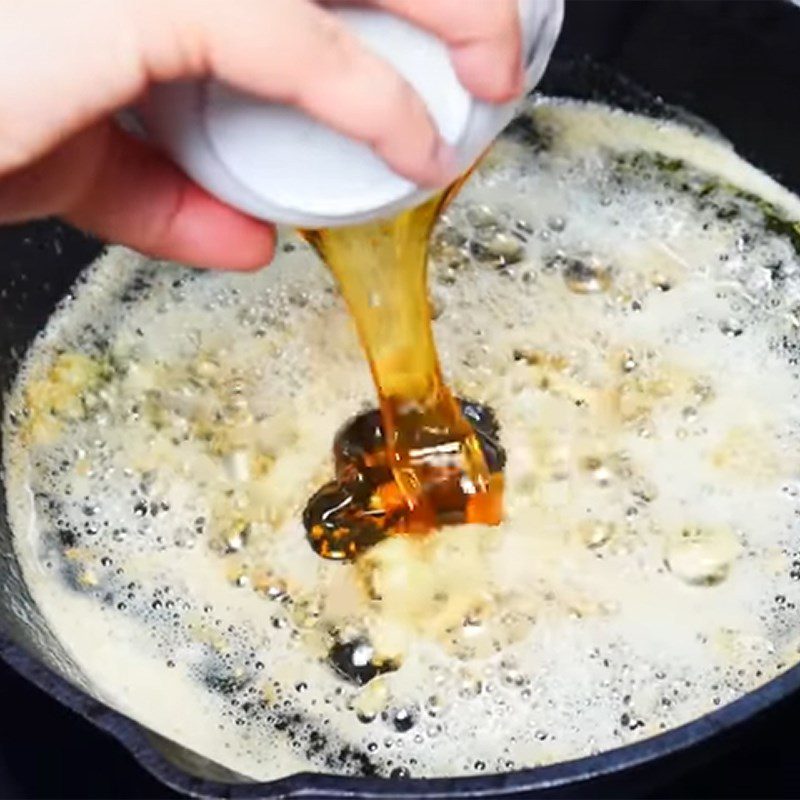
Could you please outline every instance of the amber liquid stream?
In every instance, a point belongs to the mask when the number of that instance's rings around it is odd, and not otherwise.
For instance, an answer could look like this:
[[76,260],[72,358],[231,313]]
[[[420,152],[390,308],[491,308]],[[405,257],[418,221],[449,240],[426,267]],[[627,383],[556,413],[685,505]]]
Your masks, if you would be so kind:
[[499,523],[502,512],[502,458],[498,458],[497,426],[492,413],[473,403],[466,407],[454,397],[444,381],[433,336],[427,288],[427,264],[430,236],[441,211],[458,186],[390,219],[355,226],[302,232],[335,276],[354,321],[372,373],[378,396],[380,416],[367,414],[355,419],[341,431],[334,445],[337,481],[321,489],[306,509],[305,522],[312,545],[321,555],[331,558],[352,558],[388,533],[425,533],[445,523]]

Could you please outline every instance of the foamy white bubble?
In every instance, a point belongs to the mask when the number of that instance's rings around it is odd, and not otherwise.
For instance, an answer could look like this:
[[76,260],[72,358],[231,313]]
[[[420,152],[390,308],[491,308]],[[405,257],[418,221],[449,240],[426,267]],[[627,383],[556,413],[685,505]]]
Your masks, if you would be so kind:
[[342,422],[374,402],[369,373],[334,284],[306,247],[288,236],[277,263],[259,275],[199,274],[114,250],[89,270],[74,299],[59,310],[32,349],[14,392],[6,425],[8,490],[18,553],[35,596],[51,626],[107,702],[171,739],[252,779],[268,779],[311,768],[354,774],[455,775],[507,770],[586,755],[661,732],[726,703],[794,663],[797,643],[791,614],[800,597],[800,558],[795,523],[798,506],[798,236],[787,223],[800,218],[800,201],[737,157],[726,143],[681,128],[591,105],[545,101],[497,146],[438,228],[431,271],[436,334],[445,370],[459,395],[489,404],[499,417],[506,454],[506,519],[498,529],[450,528],[423,540],[392,539],[352,566],[324,562],[308,547],[300,518],[305,500],[332,473],[330,442]]

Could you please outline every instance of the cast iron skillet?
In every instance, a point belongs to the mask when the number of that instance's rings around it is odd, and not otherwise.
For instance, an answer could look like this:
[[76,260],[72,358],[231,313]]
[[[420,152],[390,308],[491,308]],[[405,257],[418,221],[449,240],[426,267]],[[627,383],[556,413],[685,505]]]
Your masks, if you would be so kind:
[[[795,153],[800,121],[800,104],[795,95],[800,82],[800,10],[781,0],[660,2],[569,0],[564,33],[542,88],[547,93],[601,100],[656,116],[674,116],[676,105],[693,112],[721,130],[744,156],[794,190],[800,192],[800,158]],[[36,618],[33,632],[0,611],[0,653],[6,662],[51,695],[118,739],[146,769],[181,793],[213,797],[254,798],[386,798],[616,796],[636,794],[726,746],[738,725],[754,722],[794,693],[800,685],[800,667],[795,667],[751,694],[683,727],[630,746],[571,762],[499,776],[434,780],[381,780],[299,775],[269,784],[236,784],[223,770],[211,771],[215,778],[197,778],[191,755],[184,752],[164,757],[165,744],[137,724],[103,706],[50,667],[69,673],[68,660]],[[102,244],[51,221],[0,230],[0,388],[7,391],[20,357],[82,268],[101,252]],[[25,591],[12,568],[0,587],[6,605],[25,596]],[[5,500],[0,491],[0,532],[8,541]]]

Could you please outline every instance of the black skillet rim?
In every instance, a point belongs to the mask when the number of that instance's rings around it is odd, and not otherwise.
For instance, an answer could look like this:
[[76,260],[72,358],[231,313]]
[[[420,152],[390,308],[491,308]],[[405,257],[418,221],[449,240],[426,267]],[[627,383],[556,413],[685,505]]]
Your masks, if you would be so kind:
[[641,741],[595,755],[556,764],[501,774],[472,777],[424,779],[388,779],[301,773],[270,782],[235,784],[206,780],[189,775],[166,759],[151,742],[144,727],[93,698],[55,673],[5,636],[0,636],[0,657],[18,673],[60,702],[118,740],[149,773],[166,785],[185,795],[208,798],[233,798],[237,800],[256,800],[260,798],[360,798],[407,798],[411,800],[436,800],[440,798],[497,798],[518,796],[523,792],[539,792],[573,786],[633,769],[681,752],[723,733],[765,711],[800,688],[800,663],[748,694],[698,719]]

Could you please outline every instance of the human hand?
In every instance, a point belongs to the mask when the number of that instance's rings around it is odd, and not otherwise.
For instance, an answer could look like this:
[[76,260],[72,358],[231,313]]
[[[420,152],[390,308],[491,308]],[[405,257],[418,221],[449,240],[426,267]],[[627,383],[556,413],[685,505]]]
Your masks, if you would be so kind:
[[[442,186],[453,179],[453,158],[418,96],[387,63],[368,52],[326,8],[327,0],[51,0],[0,0],[0,224],[57,215],[104,239],[125,244],[153,255],[199,266],[246,270],[260,267],[273,257],[275,228],[232,209],[205,193],[159,152],[121,131],[110,115],[141,98],[152,82],[212,77],[263,98],[294,105],[341,132],[369,144],[394,170],[421,185]],[[477,97],[494,103],[511,99],[524,88],[517,0],[336,0],[340,2],[377,7],[407,18],[448,42],[460,81]]]

